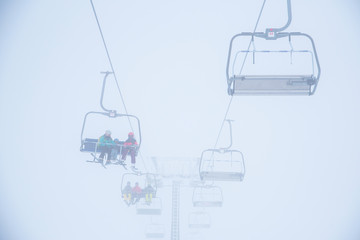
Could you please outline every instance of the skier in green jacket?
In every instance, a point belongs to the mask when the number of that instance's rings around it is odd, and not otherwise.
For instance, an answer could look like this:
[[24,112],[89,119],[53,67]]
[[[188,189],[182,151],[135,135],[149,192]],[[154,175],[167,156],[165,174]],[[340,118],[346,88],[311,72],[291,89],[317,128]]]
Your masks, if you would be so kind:
[[102,161],[106,153],[107,155],[107,160],[109,161],[111,157],[111,152],[113,148],[115,145],[115,143],[111,137],[111,132],[110,130],[106,130],[104,135],[101,136],[98,141],[98,147],[101,152],[100,156],[99,157]]

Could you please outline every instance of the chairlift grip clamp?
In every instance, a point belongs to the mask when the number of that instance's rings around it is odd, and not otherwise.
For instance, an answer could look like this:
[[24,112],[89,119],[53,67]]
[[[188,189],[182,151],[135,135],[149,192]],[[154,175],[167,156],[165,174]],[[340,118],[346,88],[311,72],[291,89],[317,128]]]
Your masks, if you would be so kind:
[[111,117],[114,118],[118,115],[117,114],[116,110],[109,110],[108,114],[110,118]]

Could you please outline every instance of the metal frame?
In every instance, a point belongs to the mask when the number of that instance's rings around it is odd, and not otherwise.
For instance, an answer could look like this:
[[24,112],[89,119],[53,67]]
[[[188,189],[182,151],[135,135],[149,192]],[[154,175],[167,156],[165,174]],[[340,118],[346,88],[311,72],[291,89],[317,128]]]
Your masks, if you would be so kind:
[[[283,32],[290,24],[292,19],[291,6],[291,1],[287,0],[288,20],[284,26],[280,28],[268,28],[263,32],[244,32],[233,36],[230,42],[226,71],[227,82],[228,86],[228,94],[231,95],[313,95],[315,92],[317,87],[321,72],[320,64],[315,46],[314,40],[307,34],[299,32]],[[261,75],[257,76],[235,75],[230,76],[229,70],[232,53],[233,41],[237,38],[246,36],[245,37],[250,36],[253,43],[254,38],[262,38],[268,40],[276,40],[280,38],[288,37],[291,46],[291,37],[306,37],[311,43],[313,56],[315,59],[317,70],[317,75],[305,76],[307,75]],[[257,51],[253,50],[254,51],[239,51],[242,52],[252,52],[254,56]],[[289,53],[298,52],[306,52],[304,51],[295,51],[292,49]],[[260,51],[269,53],[274,51]],[[263,83],[265,83],[263,87],[258,87]]]

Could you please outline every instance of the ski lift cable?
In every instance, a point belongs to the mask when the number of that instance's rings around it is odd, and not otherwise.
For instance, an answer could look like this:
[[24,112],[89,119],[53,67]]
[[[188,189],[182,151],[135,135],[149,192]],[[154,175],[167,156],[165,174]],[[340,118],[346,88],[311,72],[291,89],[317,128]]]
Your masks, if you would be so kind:
[[[117,78],[112,62],[108,49],[104,36],[102,30],[95,8],[95,7],[92,0],[90,0],[90,2],[92,6],[93,11],[98,27],[100,33],[104,46],[107,56],[112,72],[114,76],[115,81],[117,86],[118,91],[120,95],[123,106],[126,114],[128,114],[128,113],[124,99],[121,91],[119,85]],[[130,125],[132,130],[133,130],[130,119],[129,118],[129,123]]]
[[[215,145],[214,146],[214,150],[217,147],[220,136],[221,133],[227,118],[227,116],[229,112],[232,102],[233,98],[233,95],[232,95],[228,104],[227,109],[220,128],[216,141]],[[254,28],[253,33],[254,34],[255,34],[257,27],[263,11],[266,1],[267,0],[264,0],[260,11]],[[242,71],[248,54],[249,50],[251,46],[252,40],[250,40],[246,54],[240,70],[240,75]]]
[[[104,36],[102,30],[93,2],[93,0],[90,0],[90,2],[92,6],[93,11],[98,27],[100,33],[104,46],[107,56],[112,72],[113,73],[117,88],[123,105],[126,115],[127,115],[129,114],[128,113],[124,99],[118,82],[115,70],[114,69],[110,55],[108,49]],[[142,155],[140,149],[139,151],[140,157],[144,166],[145,170],[148,171]],[[130,120],[129,115],[128,118],[127,116],[128,120],[132,132],[134,132],[133,127]]]

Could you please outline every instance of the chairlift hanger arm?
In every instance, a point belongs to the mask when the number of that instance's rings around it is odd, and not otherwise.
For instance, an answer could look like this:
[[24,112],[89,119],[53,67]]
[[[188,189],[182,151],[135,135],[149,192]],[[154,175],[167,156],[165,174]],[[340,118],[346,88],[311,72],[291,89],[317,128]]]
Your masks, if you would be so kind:
[[115,110],[110,110],[104,107],[103,102],[104,93],[106,84],[106,82],[108,75],[113,74],[113,72],[105,71],[107,72],[100,72],[104,74],[105,74],[103,81],[102,92],[101,91],[100,105],[103,110],[107,112],[111,112]]
[[225,148],[224,149],[225,151],[231,148],[233,142],[232,141],[232,126],[231,121],[233,120],[227,119],[225,120],[227,121],[229,125],[230,137],[230,142],[229,146],[228,146]]
[[276,33],[281,32],[287,29],[291,23],[292,19],[291,1],[292,0],[287,0],[287,8],[288,18],[287,22],[283,27],[277,28],[268,28],[266,29],[266,33],[271,32],[272,32]]
[[116,116],[124,116],[133,117],[137,119],[139,122],[139,120],[136,116],[132,115],[124,114],[118,114],[117,115],[116,110],[110,110],[104,107],[103,103],[103,99],[106,85],[106,82],[108,75],[113,74],[113,72],[107,71],[106,72],[102,72],[100,73],[105,74],[103,81],[102,91],[101,94],[100,105],[103,110],[110,113],[115,113]]

